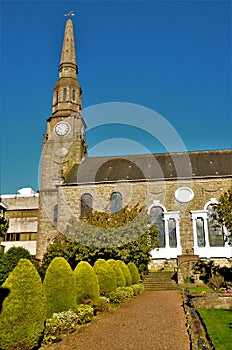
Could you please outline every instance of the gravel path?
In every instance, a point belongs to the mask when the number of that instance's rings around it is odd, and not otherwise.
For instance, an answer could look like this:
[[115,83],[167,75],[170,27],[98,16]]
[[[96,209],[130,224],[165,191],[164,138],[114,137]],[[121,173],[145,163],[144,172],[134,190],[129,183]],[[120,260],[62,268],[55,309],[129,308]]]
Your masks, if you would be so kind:
[[52,346],[50,350],[88,350],[92,349],[97,350],[166,350],[190,350],[189,339],[185,324],[186,320],[182,305],[182,299],[178,291],[145,291],[142,294],[126,303],[119,308],[113,311],[108,313],[94,323],[90,324],[82,333],[69,335],[60,343]]

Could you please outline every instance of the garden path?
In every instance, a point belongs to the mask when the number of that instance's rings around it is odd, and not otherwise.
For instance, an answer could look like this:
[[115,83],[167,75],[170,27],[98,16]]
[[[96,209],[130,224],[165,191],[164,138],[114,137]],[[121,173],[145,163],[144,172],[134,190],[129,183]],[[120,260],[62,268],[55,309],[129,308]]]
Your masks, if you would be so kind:
[[166,350],[190,350],[188,333],[186,327],[186,321],[184,311],[182,307],[182,299],[179,291],[145,291],[134,299],[131,300],[115,310],[106,314],[101,318],[87,327],[83,332],[70,335],[65,337],[61,343],[55,344],[49,349],[53,350],[88,350],[92,349],[97,350]]

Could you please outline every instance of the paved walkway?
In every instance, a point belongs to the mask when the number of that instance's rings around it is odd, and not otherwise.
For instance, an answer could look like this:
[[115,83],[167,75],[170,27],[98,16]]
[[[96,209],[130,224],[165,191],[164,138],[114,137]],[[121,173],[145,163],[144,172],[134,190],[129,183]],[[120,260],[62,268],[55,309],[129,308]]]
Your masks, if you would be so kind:
[[105,315],[99,320],[88,326],[84,332],[67,336],[61,343],[53,345],[51,349],[57,350],[61,350],[65,349],[70,350],[131,350],[190,350],[189,339],[185,323],[186,321],[184,312],[182,306],[182,300],[179,291],[145,291],[142,294],[126,303],[119,308]]

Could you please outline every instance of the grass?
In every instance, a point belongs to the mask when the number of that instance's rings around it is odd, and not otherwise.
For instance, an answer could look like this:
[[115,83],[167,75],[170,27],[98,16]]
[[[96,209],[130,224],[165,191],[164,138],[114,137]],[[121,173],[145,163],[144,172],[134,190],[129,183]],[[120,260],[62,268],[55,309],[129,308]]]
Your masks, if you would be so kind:
[[208,292],[213,292],[213,290],[206,285],[204,284],[196,285],[192,283],[190,284],[186,284],[185,287],[186,288],[188,289],[190,294],[195,293],[204,294]]
[[231,349],[232,339],[232,309],[197,309],[198,313],[199,313],[202,320],[206,327],[209,336],[216,350],[227,350]]

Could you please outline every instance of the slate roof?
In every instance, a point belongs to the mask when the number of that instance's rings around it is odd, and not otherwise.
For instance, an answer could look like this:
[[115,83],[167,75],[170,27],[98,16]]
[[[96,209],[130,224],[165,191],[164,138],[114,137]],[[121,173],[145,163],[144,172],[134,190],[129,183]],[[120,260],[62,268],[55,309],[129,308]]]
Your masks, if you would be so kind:
[[201,151],[181,153],[149,154],[139,155],[117,156],[91,157],[86,157],[80,165],[75,165],[66,178],[65,184],[105,183],[119,181],[143,181],[179,179],[189,178],[232,177],[232,150],[212,150],[210,151]]

